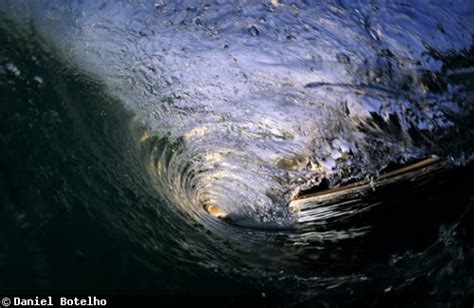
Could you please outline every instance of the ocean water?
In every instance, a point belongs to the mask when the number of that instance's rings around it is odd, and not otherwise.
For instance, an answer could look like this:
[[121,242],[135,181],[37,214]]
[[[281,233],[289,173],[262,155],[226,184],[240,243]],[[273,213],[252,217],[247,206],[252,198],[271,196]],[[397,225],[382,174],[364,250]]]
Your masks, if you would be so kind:
[[[234,2],[154,1],[48,1],[44,2],[4,1],[0,9],[0,294],[148,294],[176,299],[186,296],[237,303],[251,299],[266,304],[303,305],[468,304],[473,301],[474,277],[473,155],[474,151],[473,98],[473,61],[474,7],[468,1],[393,4],[340,2],[313,4],[302,1]],[[343,186],[358,181],[376,179],[381,173],[433,155],[440,157],[447,165],[422,177],[395,183],[326,204],[302,215],[291,210],[290,203],[304,191]],[[212,206],[226,214],[226,220],[208,215]]]

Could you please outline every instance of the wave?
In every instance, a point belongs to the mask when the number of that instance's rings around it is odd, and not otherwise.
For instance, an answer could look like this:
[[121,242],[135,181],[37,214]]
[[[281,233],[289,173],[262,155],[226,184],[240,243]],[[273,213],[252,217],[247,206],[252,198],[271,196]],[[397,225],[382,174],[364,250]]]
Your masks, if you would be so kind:
[[[471,41],[465,37],[473,33],[470,24],[445,26],[445,33],[432,24],[456,14],[440,8],[422,29],[440,34],[443,40],[426,42],[423,31],[395,40],[392,32],[404,26],[388,17],[394,11],[416,23],[423,10],[409,13],[408,7],[380,7],[383,23],[349,14],[350,8],[333,5],[300,8],[296,20],[285,15],[295,13],[285,4],[235,8],[212,6],[206,10],[173,11],[174,3],[158,9],[125,6],[121,11],[79,5],[33,6],[21,13],[9,2],[0,6],[0,31],[2,35],[0,82],[8,115],[1,132],[6,157],[1,160],[7,174],[36,171],[39,179],[25,181],[28,190],[42,189],[39,209],[33,209],[30,201],[19,201],[27,210],[14,209],[14,216],[26,211],[28,219],[55,217],[57,212],[82,210],[110,232],[141,248],[135,253],[150,269],[161,270],[174,263],[179,273],[197,269],[262,284],[271,291],[297,295],[296,302],[347,293],[344,288],[360,291],[361,297],[415,288],[417,279],[429,279],[423,272],[411,269],[429,259],[424,269],[429,273],[442,269],[466,267],[459,249],[472,250],[471,242],[458,239],[456,232],[466,232],[473,198],[470,189],[473,152]],[[450,164],[442,172],[378,187],[375,180],[394,166],[400,167],[434,154]],[[371,179],[375,185],[362,193],[295,211],[290,204],[308,192],[335,189]],[[454,277],[440,273],[429,288],[437,292]],[[248,31],[247,22],[237,18],[239,12],[250,18],[266,13],[264,19]],[[333,25],[356,24],[353,30],[361,42]],[[39,18],[48,12],[61,20],[42,22]],[[440,260],[445,255],[457,255],[452,265]],[[463,278],[462,295],[471,287],[467,278]],[[23,153],[27,142],[31,144],[32,153]],[[320,21],[309,18],[319,9]],[[25,164],[12,163],[18,155]],[[169,24],[182,17],[184,24]],[[300,29],[294,35],[287,29]],[[287,26],[286,32],[275,25]],[[4,181],[22,183],[22,179]]]

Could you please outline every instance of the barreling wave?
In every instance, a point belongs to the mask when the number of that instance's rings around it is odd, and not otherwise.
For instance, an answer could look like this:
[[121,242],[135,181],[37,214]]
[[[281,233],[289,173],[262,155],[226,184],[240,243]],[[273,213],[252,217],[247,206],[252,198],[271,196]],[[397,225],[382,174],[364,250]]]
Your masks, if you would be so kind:
[[[461,14],[441,7],[429,21],[423,15],[432,5],[422,4],[419,13],[408,5],[386,5],[373,10],[379,18],[371,17],[364,5],[338,4],[288,4],[277,2],[198,7],[192,2],[183,1],[186,10],[178,10],[179,4],[154,5],[145,1],[138,5],[104,3],[105,7],[75,2],[65,6],[53,1],[51,7],[18,2],[20,9],[9,2],[0,5],[0,32],[5,35],[1,60],[1,86],[31,105],[19,92],[32,93],[44,86],[49,94],[38,94],[45,108],[60,110],[35,132],[53,144],[51,155],[67,166],[77,164],[77,169],[44,169],[45,178],[60,178],[54,189],[59,207],[83,207],[102,224],[146,251],[142,256],[150,267],[162,269],[178,259],[177,272],[186,272],[190,263],[205,271],[213,271],[263,284],[274,292],[299,293],[303,302],[322,293],[332,295],[368,286],[366,293],[388,293],[406,288],[425,274],[412,269],[421,264],[425,272],[466,268],[457,247],[464,247],[456,232],[466,230],[472,214],[472,164],[473,155],[472,52],[472,26],[468,21],[437,27],[438,23]],[[425,21],[414,33],[406,33],[405,21]],[[453,276],[439,274],[431,289],[437,290]],[[41,105],[20,111],[35,119]],[[455,255],[452,265],[433,258]],[[28,65],[46,73],[41,78],[28,71]],[[414,169],[413,165],[434,160],[427,168]],[[63,138],[51,141],[48,136],[65,131]],[[76,133],[70,149],[65,141],[70,137],[66,132]],[[466,277],[463,294],[473,285]],[[45,21],[40,17],[50,14],[59,18]],[[41,161],[41,153],[34,152],[33,160]],[[396,278],[387,278],[377,265]],[[433,40],[430,30],[440,37]],[[459,178],[467,179],[465,183],[456,183]],[[402,173],[405,167],[414,173]]]

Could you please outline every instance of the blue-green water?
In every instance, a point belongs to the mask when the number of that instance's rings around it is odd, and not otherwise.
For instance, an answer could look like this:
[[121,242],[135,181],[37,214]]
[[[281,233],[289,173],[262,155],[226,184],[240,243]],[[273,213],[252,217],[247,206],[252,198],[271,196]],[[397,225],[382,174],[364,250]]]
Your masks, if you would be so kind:
[[[295,304],[467,303],[473,297],[473,181],[472,64],[473,8],[462,2],[455,4],[368,4],[336,3],[320,5],[299,2],[225,3],[163,2],[48,2],[6,1],[0,5],[0,240],[0,293],[74,293],[91,294],[224,295],[226,300],[248,295]],[[455,167],[417,182],[402,183],[370,193],[349,208],[331,207],[312,224],[304,224],[287,206],[298,193],[324,183],[330,187],[374,176],[392,164],[400,165],[435,154]],[[231,224],[208,215],[205,208],[214,204],[230,214]]]

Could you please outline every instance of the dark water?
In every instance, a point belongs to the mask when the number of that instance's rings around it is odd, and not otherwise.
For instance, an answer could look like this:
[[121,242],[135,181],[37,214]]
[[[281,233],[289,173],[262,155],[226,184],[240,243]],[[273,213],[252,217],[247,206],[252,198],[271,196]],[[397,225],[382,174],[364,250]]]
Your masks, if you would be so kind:
[[[341,2],[321,5],[282,1],[197,4],[193,2],[61,2],[35,3],[8,0],[0,5],[0,231],[0,293],[48,294],[53,293],[96,294],[225,295],[218,300],[255,299],[293,304],[465,304],[472,301],[474,287],[473,132],[473,59],[474,7],[468,1],[456,3],[357,4]],[[375,176],[391,166],[404,164],[434,154],[448,162],[449,167],[417,180],[382,187],[345,203],[330,205],[304,218],[292,212],[287,204],[300,192],[322,184],[331,187]],[[209,216],[204,208],[215,205],[229,214],[230,223]]]

